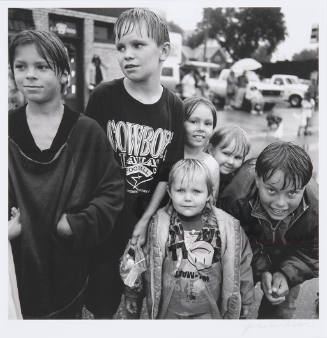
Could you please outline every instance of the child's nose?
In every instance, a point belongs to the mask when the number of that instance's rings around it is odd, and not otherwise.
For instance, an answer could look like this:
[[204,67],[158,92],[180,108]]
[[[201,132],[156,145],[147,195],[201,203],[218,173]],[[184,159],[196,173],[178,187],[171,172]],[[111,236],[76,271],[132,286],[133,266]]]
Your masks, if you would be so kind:
[[124,54],[124,58],[128,60],[129,59],[133,58],[133,53],[131,48],[130,47],[126,47],[125,50]]
[[192,198],[192,196],[190,192],[186,192],[184,196],[184,197],[186,201],[190,201]]
[[227,160],[229,164],[233,164],[234,163],[234,159],[233,156],[228,156],[228,159]]
[[279,208],[285,208],[287,206],[287,202],[285,196],[282,194],[280,194],[277,198],[276,202],[276,206]]
[[198,125],[198,129],[202,131],[203,131],[205,126],[204,123],[200,122]]
[[34,78],[36,77],[35,68],[33,67],[28,67],[27,70],[26,77],[29,78]]

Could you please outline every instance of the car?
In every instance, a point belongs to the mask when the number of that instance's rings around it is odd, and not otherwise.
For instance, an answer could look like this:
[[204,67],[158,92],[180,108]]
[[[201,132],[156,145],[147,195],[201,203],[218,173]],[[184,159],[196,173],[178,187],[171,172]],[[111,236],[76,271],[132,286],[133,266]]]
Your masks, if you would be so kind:
[[176,87],[180,82],[180,68],[179,64],[175,63],[164,63],[161,74],[161,81],[162,85],[166,87],[172,91],[176,91]]
[[[246,89],[242,97],[240,95],[236,95],[237,98],[234,102],[233,106],[238,109],[243,109],[247,111],[251,111],[251,103],[249,99],[251,97],[254,90],[258,90],[261,94],[264,107],[264,110],[268,110],[272,109],[275,104],[283,101],[283,92],[281,87],[268,82],[262,82],[257,74],[253,71],[247,71],[246,75],[248,82]],[[226,68],[222,70],[217,78],[213,79],[208,83],[210,89],[214,94],[222,102],[224,101],[227,93],[227,79],[231,70]]]
[[292,107],[301,107],[301,102],[303,98],[305,93],[308,89],[308,85],[302,82],[298,77],[294,75],[280,74],[274,74],[269,80],[270,83],[277,85],[283,90],[284,96],[284,100],[289,102]]

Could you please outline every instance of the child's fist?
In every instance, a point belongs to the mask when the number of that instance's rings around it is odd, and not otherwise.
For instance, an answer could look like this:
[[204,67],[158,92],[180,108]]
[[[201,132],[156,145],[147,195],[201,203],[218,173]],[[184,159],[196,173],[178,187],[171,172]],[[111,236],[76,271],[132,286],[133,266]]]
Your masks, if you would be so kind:
[[67,219],[67,215],[65,214],[63,214],[60,219],[57,225],[57,231],[58,235],[63,237],[67,237],[71,235],[72,235],[72,231]]
[[20,213],[19,209],[18,209],[14,207],[11,210],[11,217],[9,221],[8,222],[8,236],[9,240],[11,240],[19,236],[21,232]]
[[285,296],[289,291],[288,283],[286,278],[284,274],[278,271],[274,273],[272,277],[272,296],[276,298]]

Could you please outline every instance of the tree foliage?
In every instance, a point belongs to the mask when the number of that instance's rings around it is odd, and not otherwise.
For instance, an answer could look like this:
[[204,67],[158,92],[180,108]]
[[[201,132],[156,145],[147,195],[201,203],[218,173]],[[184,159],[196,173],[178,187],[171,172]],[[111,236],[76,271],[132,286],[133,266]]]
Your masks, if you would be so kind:
[[183,36],[184,31],[183,30],[181,27],[172,21],[171,21],[166,24],[168,24],[168,28],[170,32],[179,33]]
[[319,51],[317,47],[316,49],[305,49],[299,52],[294,54],[292,60],[295,61],[300,61],[309,60],[318,59],[319,55]]
[[267,55],[271,55],[281,41],[285,40],[286,32],[286,28],[283,14],[280,8],[252,7],[254,8],[204,8],[202,21],[197,24],[197,28],[194,34],[188,39],[187,43],[192,49],[198,46],[204,41],[206,37],[217,39],[220,45],[226,49],[235,61],[239,59],[252,56],[260,47],[264,46]]

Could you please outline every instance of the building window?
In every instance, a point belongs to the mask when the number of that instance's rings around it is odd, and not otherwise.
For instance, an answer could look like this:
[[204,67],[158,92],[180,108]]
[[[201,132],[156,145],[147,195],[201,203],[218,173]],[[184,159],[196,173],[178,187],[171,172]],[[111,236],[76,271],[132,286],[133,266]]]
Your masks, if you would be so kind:
[[99,22],[95,21],[94,26],[94,41],[97,42],[102,42],[114,44],[114,35],[113,31],[114,25],[113,23],[109,23]]
[[17,33],[24,30],[30,29],[34,29],[35,27],[32,12],[31,10],[16,8],[9,8],[8,11],[8,28],[9,32],[16,33]]

